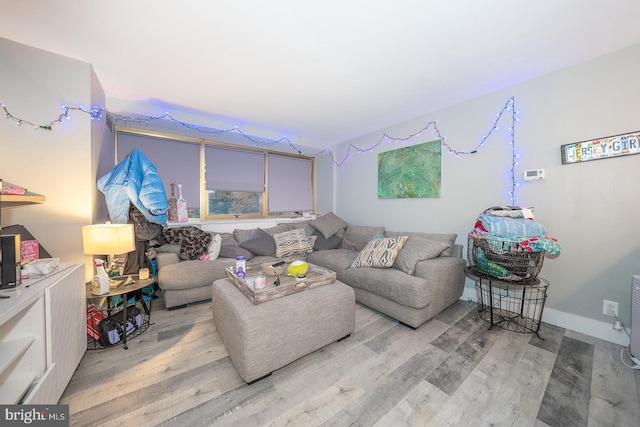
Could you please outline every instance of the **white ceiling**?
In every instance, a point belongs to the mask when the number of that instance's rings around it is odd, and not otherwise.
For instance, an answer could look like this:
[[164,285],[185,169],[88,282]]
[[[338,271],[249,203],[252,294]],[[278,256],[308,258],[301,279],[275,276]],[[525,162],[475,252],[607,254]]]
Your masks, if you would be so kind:
[[247,126],[321,146],[335,144],[564,67],[570,66],[640,42],[640,0],[315,0],[117,0],[105,1],[75,0],[3,0],[0,12],[0,37],[91,63],[107,95],[107,108],[113,113],[141,113],[128,110],[144,102],[181,120],[180,112],[234,125]]

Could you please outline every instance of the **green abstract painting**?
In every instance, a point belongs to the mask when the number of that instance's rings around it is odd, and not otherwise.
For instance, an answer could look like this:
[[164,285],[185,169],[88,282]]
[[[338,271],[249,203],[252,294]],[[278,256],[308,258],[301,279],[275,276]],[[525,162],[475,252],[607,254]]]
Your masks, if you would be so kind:
[[395,150],[384,152],[378,154],[378,199],[399,198],[440,198],[441,176],[441,140],[437,140]]

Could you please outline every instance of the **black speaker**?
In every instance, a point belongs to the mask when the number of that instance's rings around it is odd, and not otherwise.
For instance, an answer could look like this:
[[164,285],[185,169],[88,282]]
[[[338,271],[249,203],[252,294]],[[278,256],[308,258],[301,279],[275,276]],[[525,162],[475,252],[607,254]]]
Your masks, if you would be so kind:
[[21,284],[21,262],[20,247],[20,235],[2,235],[0,238],[1,243],[0,274],[0,289],[13,288]]

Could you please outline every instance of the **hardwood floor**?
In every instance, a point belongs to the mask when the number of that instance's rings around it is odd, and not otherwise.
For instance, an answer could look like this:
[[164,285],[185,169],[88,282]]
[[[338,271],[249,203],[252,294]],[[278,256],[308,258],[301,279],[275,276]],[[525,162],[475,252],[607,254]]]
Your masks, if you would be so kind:
[[250,385],[240,379],[213,324],[210,301],[171,311],[165,309],[161,299],[153,300],[152,324],[147,331],[130,342],[128,351],[119,346],[87,352],[60,401],[70,406],[71,426],[227,426],[537,426],[640,426],[640,373],[624,366],[619,355],[623,347],[564,329],[544,324],[540,332],[543,340],[533,335],[488,328],[488,324],[478,317],[475,302],[460,301],[415,331],[363,306],[356,305],[356,330],[348,339],[334,343],[299,360]]

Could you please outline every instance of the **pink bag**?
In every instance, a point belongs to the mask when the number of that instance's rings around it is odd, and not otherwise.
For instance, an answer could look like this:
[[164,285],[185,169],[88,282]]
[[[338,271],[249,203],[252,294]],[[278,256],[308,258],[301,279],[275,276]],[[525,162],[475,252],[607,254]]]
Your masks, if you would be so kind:
[[183,197],[182,192],[182,184],[177,184],[179,191],[179,197],[177,201],[177,211],[178,221],[180,222],[184,222],[188,221],[188,214],[187,203]]

